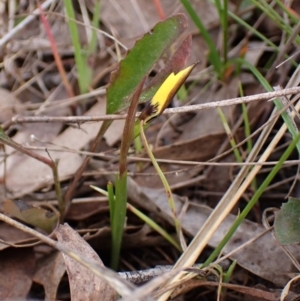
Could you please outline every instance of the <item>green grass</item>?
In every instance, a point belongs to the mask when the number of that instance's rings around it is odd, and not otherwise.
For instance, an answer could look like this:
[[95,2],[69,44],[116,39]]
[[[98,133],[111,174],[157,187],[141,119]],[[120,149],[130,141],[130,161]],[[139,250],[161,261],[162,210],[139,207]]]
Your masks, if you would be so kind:
[[268,186],[274,178],[281,168],[283,164],[288,158],[294,149],[299,142],[300,132],[294,139],[286,150],[280,158],[277,164],[273,167],[271,171],[258,189],[253,196],[243,211],[239,214],[237,218],[220,243],[215,249],[201,267],[205,267],[212,263],[217,257],[228,242],[231,238],[239,226],[243,221],[246,217],[250,211],[258,201],[264,191]]
[[[77,25],[75,21],[75,14],[72,2],[71,0],[64,0],[65,11],[67,16],[67,21],[74,50],[75,61],[78,78],[78,82],[81,94],[88,93],[89,89],[92,79],[92,70],[88,63],[88,58],[95,53],[96,48],[97,44],[97,33],[95,29],[92,30],[91,38],[87,47],[83,47],[80,42],[78,29]],[[99,24],[100,6],[100,0],[95,2],[95,9],[94,11],[92,24],[94,28],[98,28]]]
[[[189,0],[180,0],[183,6],[194,23],[205,41],[208,48],[208,62],[213,67],[214,73],[213,77],[215,81],[224,81],[229,80],[231,76],[239,76],[246,70],[254,75],[258,85],[267,91],[273,91],[272,87],[260,71],[271,66],[281,48],[272,40],[247,23],[247,18],[230,11],[227,0],[222,1],[218,0],[214,1],[220,22],[220,30],[222,41],[220,50]],[[120,63],[118,71],[110,83],[107,95],[107,114],[115,113],[129,106],[131,96],[136,90],[142,79],[148,74],[155,64],[182,32],[178,27],[174,30],[174,25],[179,26],[180,21],[173,19],[157,25],[151,34],[142,38]],[[121,246],[121,239],[126,213],[127,194],[126,187],[127,182],[126,157],[129,146],[132,141],[128,134],[125,138],[127,145],[121,152],[120,172],[116,179],[115,192],[110,182],[108,186],[108,191],[113,241],[113,265],[116,269]],[[264,42],[273,52],[264,67],[259,70],[244,59],[243,54],[239,58],[229,56],[230,51],[229,38],[230,34],[229,30],[232,23],[236,23],[256,38]],[[203,266],[209,265],[218,255],[257,201],[276,174],[295,146],[300,154],[300,147],[299,134],[291,117],[285,111],[281,113],[282,118],[293,138],[293,141],[259,188],[256,188],[256,182],[252,184],[255,193],[246,207],[239,216],[218,247],[214,250]],[[81,94],[88,90],[91,79],[91,71],[87,64],[88,55],[92,54],[96,48],[96,34],[93,30],[93,36],[85,51],[79,41],[78,29],[74,22],[75,16],[71,0],[64,0],[69,27],[74,49],[79,83]],[[276,0],[277,4],[286,13],[291,23],[286,22],[278,12],[265,1],[251,0],[252,4],[269,18],[288,38],[293,34],[293,26],[298,23],[295,17],[280,1]],[[167,193],[169,204],[174,216],[174,222],[178,237],[181,237],[181,226],[177,217],[171,190],[165,177],[150,150],[143,132],[143,125],[141,122],[140,134],[149,156],[161,179]],[[237,162],[242,162],[243,158],[232,135],[231,130],[222,111],[218,110],[222,122],[226,131]],[[246,138],[251,135],[250,123],[246,106],[242,104],[242,111]],[[179,250],[179,245],[177,241],[172,240],[170,235],[152,223],[153,227]],[[98,27],[98,17],[100,10],[100,1],[95,9],[93,26]],[[172,38],[166,42],[160,31],[163,26]],[[146,223],[151,224],[150,220],[131,206],[133,212],[141,217]],[[284,106],[280,99],[275,99],[274,104],[280,112]],[[253,148],[252,139],[247,139],[247,153],[251,152]],[[180,98],[186,98],[188,89],[182,88],[179,92]],[[137,151],[141,151],[141,142],[138,137],[135,143]],[[135,63],[138,57],[143,63],[137,68]],[[232,66],[236,66],[234,73],[226,73]],[[294,43],[300,44],[300,37],[296,36]],[[240,95],[244,94],[240,84]]]

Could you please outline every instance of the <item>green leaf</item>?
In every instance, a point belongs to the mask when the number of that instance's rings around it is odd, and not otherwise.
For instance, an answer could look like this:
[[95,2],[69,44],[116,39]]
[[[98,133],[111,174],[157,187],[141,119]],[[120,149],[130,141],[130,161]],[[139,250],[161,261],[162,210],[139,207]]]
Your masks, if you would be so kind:
[[212,39],[212,38],[209,32],[200,18],[192,5],[189,0],[181,0],[182,5],[184,6],[188,13],[190,17],[198,28],[207,45],[209,49],[208,58],[210,62],[213,66],[215,71],[219,77],[220,78],[222,78],[223,66],[223,64],[219,53],[217,47]]
[[274,227],[275,231],[275,235],[278,240],[280,244],[285,245],[295,244],[299,244],[300,240],[300,199],[290,197],[288,202],[283,204],[281,209],[276,215]]
[[107,189],[109,205],[110,213],[110,217],[111,221],[113,220],[115,204],[115,200],[114,189],[113,184],[109,181],[107,185]]
[[92,71],[87,63],[87,59],[88,55],[82,51],[82,47],[81,47],[78,29],[76,23],[76,19],[73,4],[71,0],[64,0],[64,6],[67,17],[67,21],[74,50],[75,60],[77,70],[79,87],[81,93],[86,93],[90,84],[92,77]]
[[116,191],[114,208],[113,213],[113,218],[111,222],[112,238],[111,265],[112,269],[116,270],[118,266],[123,234],[124,224],[126,216],[127,192],[127,172],[125,172],[120,178],[117,174],[115,185],[115,189]]
[[126,99],[127,101],[139,84],[144,76],[150,72],[154,65],[175,40],[181,35],[187,27],[187,20],[184,14],[178,14],[159,23],[154,27],[152,31],[136,42],[135,46],[129,51],[127,55],[120,63],[118,69],[111,73],[110,84],[107,90],[107,114],[111,114],[123,109],[127,106]]

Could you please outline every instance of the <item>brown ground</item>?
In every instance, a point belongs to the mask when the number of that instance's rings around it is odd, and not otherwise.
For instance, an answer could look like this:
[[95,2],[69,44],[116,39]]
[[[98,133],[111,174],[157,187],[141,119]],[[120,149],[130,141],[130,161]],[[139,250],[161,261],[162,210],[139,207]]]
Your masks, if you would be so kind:
[[[90,184],[106,190],[108,181],[113,181],[118,167],[118,154],[124,126],[124,120],[115,121],[97,144],[97,150],[69,195],[70,185],[98,132],[102,122],[75,123],[71,122],[13,122],[15,116],[24,117],[51,116],[61,118],[69,116],[105,116],[106,100],[105,89],[109,81],[110,72],[116,69],[119,55],[123,58],[127,53],[114,40],[120,41],[128,49],[160,20],[162,12],[168,17],[181,12],[187,15],[189,27],[186,33],[192,33],[193,45],[188,64],[200,61],[186,83],[187,95],[184,100],[174,99],[169,107],[207,103],[239,97],[241,84],[244,96],[267,92],[245,66],[236,75],[237,65],[227,67],[223,80],[218,80],[208,60],[206,43],[179,1],[113,0],[101,2],[100,29],[114,38],[99,33],[97,51],[88,61],[93,71],[90,91],[80,99],[76,98],[80,94],[77,81],[73,47],[68,26],[64,18],[63,1],[56,1],[44,8],[60,58],[68,79],[69,89],[58,70],[53,54],[53,44],[42,20],[37,17],[13,34],[14,26],[28,17],[36,7],[36,1],[9,1],[0,4],[1,67],[0,80],[0,121],[5,132],[16,144],[1,134],[3,159],[1,167],[2,177],[1,212],[46,235],[58,225],[58,207],[50,161],[59,159],[58,172],[63,194],[72,200],[62,221],[69,224],[56,229],[51,238],[57,238],[64,246],[76,251],[92,262],[110,266],[110,218],[107,198],[92,189]],[[232,164],[204,165],[198,162],[236,163],[237,159],[230,147],[229,140],[216,108],[185,113],[159,116],[145,131],[156,158],[170,160],[159,163],[171,187],[186,242],[190,242],[197,234],[216,206],[228,190],[233,193],[227,201],[233,200],[240,183],[229,189],[240,171],[240,166]],[[30,298],[50,300],[116,300],[115,292],[91,272],[40,240],[20,229],[10,226],[7,221],[0,224],[1,251],[0,262],[0,300],[12,300]],[[284,286],[298,270],[276,240],[273,233],[269,232],[230,256],[221,264],[224,274],[234,259],[238,263],[221,292],[217,289],[221,280],[220,271],[212,268],[177,288],[173,295],[174,300],[264,300],[277,300]],[[230,59],[240,57],[245,50],[245,59],[256,67],[272,86],[298,86],[298,81],[289,81],[297,72],[297,64],[290,61],[275,70],[275,66],[297,51],[297,39],[285,48],[287,38],[279,27],[254,6],[238,7],[239,1],[231,1],[228,7],[280,48],[278,52],[230,18],[228,47]],[[134,214],[128,210],[118,272],[147,270],[158,265],[174,265],[182,254]],[[170,234],[176,236],[173,219],[161,181],[150,163],[137,163],[133,147],[129,153],[128,202],[141,210]],[[297,163],[283,166],[222,252],[224,256],[254,238],[265,230],[267,219],[272,226],[274,213],[285,201],[297,173]],[[220,242],[238,215],[248,203],[273,166],[265,165],[232,205],[232,209],[195,262],[204,262]],[[207,28],[215,44],[222,50],[220,23],[215,6],[206,0],[192,2],[199,17]],[[248,117],[252,133],[261,127],[265,128],[274,107],[273,101],[260,100],[247,103]],[[246,138],[241,103],[221,108],[237,144]],[[91,31],[87,19],[91,19],[95,0],[73,1],[83,48]],[[283,123],[280,117],[268,133],[261,131],[250,139],[254,145],[262,134],[267,140],[257,155],[251,162],[256,161],[270,146],[271,142]],[[277,162],[291,140],[290,134],[286,132],[272,150],[266,161]],[[244,143],[238,147],[243,163],[249,156],[248,146]],[[295,0],[292,10],[298,20],[300,11],[299,3]],[[155,75],[163,65],[162,59],[149,76]],[[297,287],[292,287],[288,298],[297,296]],[[299,187],[297,183],[291,195],[298,197]],[[141,271],[136,282],[146,282]],[[298,246],[289,249],[297,258]],[[278,14],[283,15],[282,7],[275,7]],[[149,296],[146,285],[141,292]],[[162,11],[156,7],[157,2],[162,4]],[[289,160],[298,158],[295,151]],[[45,5],[50,1],[39,1]],[[43,157],[40,161],[35,154]],[[297,62],[298,54],[293,59]]]

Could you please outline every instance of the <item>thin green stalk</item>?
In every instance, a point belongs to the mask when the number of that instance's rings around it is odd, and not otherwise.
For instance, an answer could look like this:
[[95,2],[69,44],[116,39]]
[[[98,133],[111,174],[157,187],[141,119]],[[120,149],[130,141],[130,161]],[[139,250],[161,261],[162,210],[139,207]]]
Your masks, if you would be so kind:
[[287,9],[287,6],[283,4],[281,0],[274,0],[276,1],[276,5],[278,5],[282,11],[288,15],[288,16],[292,21],[295,25],[298,24],[299,21],[297,17],[291,13],[291,10]]
[[112,269],[117,270],[118,265],[119,261],[121,247],[125,220],[126,216],[127,202],[127,172],[123,172],[122,176],[117,175],[115,183],[115,206],[113,214],[113,219],[111,220],[112,242],[111,267]]
[[[142,152],[142,144],[141,139],[139,133],[139,125],[137,122],[134,127],[134,145],[136,154],[141,154]],[[138,171],[141,171],[143,167],[143,162],[137,162],[136,165]]]
[[[247,152],[249,155],[252,150],[253,146],[252,138],[250,138],[251,136],[251,131],[249,118],[247,110],[247,105],[243,103],[240,105],[242,106],[242,110],[243,118],[244,122],[245,136],[247,139]],[[257,185],[256,178],[254,178],[251,184],[253,192],[257,190]],[[239,83],[239,93],[242,98],[244,95],[241,83]]]
[[223,282],[225,283],[229,283],[231,277],[236,266],[237,262],[235,259],[231,264],[228,269],[223,275]]
[[228,0],[223,0],[223,6],[220,0],[215,0],[215,4],[217,8],[220,20],[222,31],[222,35],[223,39],[222,43],[223,57],[223,62],[224,66],[227,62],[228,57]]
[[97,0],[95,4],[93,16],[92,25],[92,32],[91,39],[89,42],[88,49],[89,55],[95,52],[97,45],[97,30],[95,30],[99,28],[99,20],[101,5],[100,6],[101,2],[100,0]]
[[[237,262],[235,259],[231,264],[226,272],[225,271],[224,273],[222,269],[222,281],[224,283],[229,283],[231,277],[236,266]],[[227,291],[227,288],[223,288],[221,291],[222,295],[225,296]]]
[[220,78],[222,78],[223,70],[223,64],[217,49],[209,33],[203,23],[190,3],[189,0],[181,0],[182,5],[183,5],[193,21],[198,28],[204,39],[209,49],[209,53],[208,57],[210,62],[214,67],[215,71],[219,77]]
[[222,18],[223,22],[223,46],[224,64],[226,64],[228,59],[228,27],[229,29],[228,22],[228,0],[224,0],[223,5],[224,3],[223,10]]
[[[246,65],[261,84],[267,91],[273,91],[272,87],[270,85],[262,75],[253,65],[248,62],[244,60],[243,59],[243,64]],[[286,111],[280,114],[287,126],[287,127],[293,138],[294,139],[298,136],[298,132],[296,128],[295,130],[294,122]],[[277,98],[273,100],[273,101],[278,111],[283,110],[284,106],[280,100],[280,99]],[[300,154],[300,141],[298,141],[296,146],[299,154]]]
[[104,195],[108,197],[108,199],[110,210],[110,214],[111,234],[112,240],[111,263],[111,267],[116,270],[118,266],[119,259],[121,247],[124,224],[126,213],[127,194],[124,191],[127,184],[127,174],[125,173],[120,179],[118,174],[116,177],[115,186],[116,193],[114,194],[113,188],[113,184],[110,182],[108,182],[107,187],[108,190],[106,191],[96,186],[90,185],[91,188]]
[[[273,21],[280,29],[290,35],[293,31],[293,28],[287,24],[281,15],[265,1],[261,1],[251,0],[254,4],[255,5]],[[295,41],[299,44],[299,37],[295,37]]]
[[173,215],[174,223],[175,227],[178,237],[179,241],[181,241],[181,225],[176,212],[175,204],[170,187],[167,180],[165,176],[161,170],[154,156],[151,151],[144,133],[143,125],[144,123],[142,119],[140,122],[140,135],[145,148],[150,159],[152,163],[162,182],[166,192],[170,209]]
[[75,20],[75,13],[73,7],[72,1],[70,0],[64,0],[64,5],[66,13],[68,18],[67,22],[69,27],[72,43],[74,49],[75,61],[77,69],[78,76],[78,80],[80,91],[82,94],[87,92],[91,80],[91,76],[88,76],[88,68],[86,60],[86,56],[82,53],[78,30],[76,23],[72,20]]
[[133,94],[128,111],[128,114],[125,121],[120,151],[119,169],[119,173],[116,177],[115,186],[115,199],[113,213],[111,221],[112,239],[112,249],[111,266],[113,269],[117,269],[118,265],[125,221],[126,216],[127,202],[127,161],[128,151],[132,142],[134,135],[135,116],[136,114],[139,99],[146,77],[144,77]]
[[142,220],[154,230],[157,232],[175,247],[177,250],[182,251],[181,247],[180,246],[176,240],[174,240],[172,236],[160,226],[146,215],[139,210],[133,206],[127,203],[127,207],[128,209]]
[[[110,219],[112,222],[113,218],[115,209],[115,197],[114,193],[113,184],[109,181],[107,185],[107,194],[105,190],[105,195],[109,198],[108,199],[110,212]],[[103,192],[104,190],[100,191],[96,189],[98,187],[90,186],[94,189],[103,194],[104,194]]]
[[[244,129],[245,129],[244,133],[246,138],[250,137],[251,135],[251,131],[249,118],[246,104],[242,103],[241,105],[242,107],[242,111],[244,123]],[[251,138],[249,139],[247,139],[247,152],[250,153],[253,147],[253,143]],[[239,83],[239,93],[242,98],[244,95],[242,88],[241,83]]]
[[219,254],[233,235],[242,222],[259,199],[263,192],[273,179],[281,168],[283,164],[288,158],[292,152],[299,141],[300,132],[293,140],[289,146],[283,154],[277,164],[273,168],[267,177],[255,193],[245,208],[237,218],[222,240],[217,247],[212,253],[202,266],[203,267],[208,266]]
[[[127,203],[127,209],[129,210],[137,216],[154,230],[157,232],[168,241],[177,249],[181,252],[181,248],[177,241],[174,240],[173,237],[154,221],[147,216],[135,207],[132,205]],[[115,199],[112,188],[112,185],[109,181],[108,187],[108,191],[106,191],[98,187],[91,185],[89,186],[92,188],[102,194],[108,197],[109,201],[109,204],[113,203]],[[112,201],[110,198],[112,195]],[[110,209],[112,206],[110,204]]]
[[256,36],[266,43],[266,45],[270,46],[279,53],[280,50],[273,42],[268,39],[262,34],[257,30],[250,25],[242,19],[230,11],[228,11],[228,15],[235,21],[239,24],[246,28],[249,32],[251,32]]

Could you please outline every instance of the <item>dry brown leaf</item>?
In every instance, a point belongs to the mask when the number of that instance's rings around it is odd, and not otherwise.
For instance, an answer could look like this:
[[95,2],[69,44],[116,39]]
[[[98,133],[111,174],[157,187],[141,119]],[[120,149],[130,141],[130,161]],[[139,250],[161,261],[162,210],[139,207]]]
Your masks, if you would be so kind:
[[158,148],[153,151],[154,156],[158,159],[188,160],[192,161],[193,160],[205,161],[210,159],[214,157],[218,150],[221,144],[224,140],[226,138],[226,134],[222,132],[223,133],[218,133],[204,136],[189,140],[187,140]]
[[[226,137],[226,133],[219,133],[198,138],[187,141],[180,142],[158,148],[153,151],[155,158],[160,159],[187,160],[193,161],[192,160],[205,162],[215,156],[220,146]],[[189,180],[199,173],[203,168],[203,166],[188,166],[172,164],[159,164],[161,169],[165,172],[173,172],[173,174],[168,174],[167,177],[169,185],[175,185]],[[143,175],[141,176],[136,176],[135,179],[140,185],[155,188],[161,188],[162,184],[159,176]],[[155,170],[151,165],[142,171],[145,173],[157,174]],[[181,172],[176,172],[182,170],[183,169],[185,170]]]
[[0,300],[3,301],[12,299],[21,298],[25,299],[31,287],[32,283],[32,278],[34,273],[35,265],[36,260],[32,248],[23,248],[22,250],[10,248],[5,250],[1,251],[0,258],[1,256],[0,267]]
[[[190,140],[222,132],[224,132],[224,127],[218,114],[217,109],[211,109],[207,110],[202,110],[198,111],[196,116],[189,122],[182,127],[182,131],[181,135],[177,138],[176,142]],[[238,84],[239,78],[233,78],[229,84],[225,84],[217,91],[215,93],[211,91],[203,94],[197,98],[197,103],[204,103],[222,100],[229,99],[236,97],[238,93]],[[222,111],[226,118],[229,124],[232,118],[232,116],[235,106],[223,107]]]
[[7,200],[4,204],[4,208],[5,212],[33,226],[40,228],[49,233],[53,230],[56,225],[59,218],[59,214],[50,211],[42,208],[34,207],[21,200]]
[[[35,173],[39,167],[51,174],[50,169],[32,158],[27,157],[21,154],[15,152],[13,148],[6,146],[5,149],[5,154],[9,157],[6,162],[7,163],[6,170],[6,177],[11,175],[13,181],[15,177],[22,181],[31,181],[35,176],[39,175]],[[46,141],[52,141],[58,134],[61,130],[63,124],[59,123],[38,123],[34,124],[35,123],[30,123],[26,124],[20,124],[13,127],[17,129],[17,133],[11,138],[16,142],[20,144],[32,144],[31,137],[33,136],[39,140]],[[65,108],[59,110],[55,109],[51,109],[48,113],[53,116],[58,116],[69,115],[69,109]],[[59,96],[57,94],[57,98],[60,99],[66,98],[66,93],[64,90],[58,89],[60,91]],[[0,172],[2,178],[5,175],[3,162],[2,161]],[[35,141],[34,146],[44,145],[43,143]],[[11,183],[14,187],[14,189],[18,190],[18,184]],[[43,155],[47,157],[49,155],[44,152],[43,151]],[[45,181],[44,175],[41,175],[43,181]],[[12,173],[9,173],[10,165],[11,167]],[[22,193],[20,190],[19,192],[21,195]],[[30,173],[32,169],[33,173]],[[0,193],[0,198],[2,196]]]
[[[275,301],[279,300],[280,290],[276,291],[270,291],[272,292],[267,291],[267,288],[262,286],[259,290],[258,286],[254,288],[241,285],[226,283],[221,283],[223,289],[229,289],[240,293],[244,295],[243,298],[244,301],[248,300],[263,301]],[[216,282],[208,281],[190,280],[177,287],[172,294],[172,298],[179,296],[197,287],[216,287],[220,285],[220,283]],[[284,300],[287,301],[289,300]]]
[[[295,269],[292,263],[271,233],[267,233],[261,238],[253,242],[245,248],[231,256],[231,259],[235,259],[239,265],[251,272],[277,285],[284,286],[289,279],[288,273],[293,273]],[[128,193],[129,197],[134,203],[151,212],[167,220],[172,224],[173,222],[173,215],[169,207],[165,192],[162,190],[147,188],[142,188],[135,183],[130,177],[128,180]],[[184,231],[194,237],[212,212],[212,209],[206,206],[194,205],[190,205],[188,209],[181,219],[181,226]],[[237,248],[242,244],[254,237],[266,229],[262,226],[247,220],[245,220],[238,229],[235,234],[226,246],[223,253],[226,254]],[[237,218],[233,215],[229,215],[221,225],[208,244],[215,248],[223,238],[227,231]],[[179,215],[185,200],[174,194],[173,195],[178,214]],[[299,259],[300,250],[300,246],[289,246],[289,250]]]
[[56,295],[59,283],[66,270],[65,265],[64,259],[61,253],[57,252],[54,252],[47,257],[40,260],[35,274],[32,280],[44,286],[45,294],[45,301],[50,301],[56,299]]
[[95,202],[91,201],[93,202],[79,203],[72,203],[72,205],[68,211],[66,217],[67,220],[79,221],[84,220],[100,212],[108,212],[109,208],[107,202]]
[[[217,153],[220,146],[226,138],[226,133],[220,133],[216,134],[208,135],[188,141],[184,141],[161,147],[158,148],[153,151],[155,158],[160,159],[187,160],[193,161],[192,160],[204,162],[214,157]],[[159,164],[161,169],[165,172],[173,172],[173,174],[168,174],[167,178],[170,185],[175,185],[189,180],[199,173],[203,168],[203,166],[188,166],[172,164]],[[156,176],[141,175],[143,176],[136,176],[135,179],[140,185],[155,188],[161,188],[162,184],[160,178]],[[157,174],[155,170],[151,165],[142,171],[145,173]],[[176,172],[183,169],[185,170],[181,172]]]
[[258,41],[250,41],[247,47],[248,48],[246,53],[245,56],[245,60],[254,66],[257,66],[259,60],[265,51],[266,49],[266,45],[264,42]]
[[[126,46],[131,47],[135,39],[151,29],[157,22],[161,21],[158,13],[153,2],[145,0],[135,1],[118,1],[114,0],[112,1],[104,1],[101,10],[101,21],[109,28],[113,28],[115,35],[125,41]],[[204,24],[207,25],[219,20],[218,14],[213,4],[208,1],[200,1],[192,0],[191,2],[198,14]],[[179,13],[187,13],[178,0],[174,1],[163,0],[161,1],[166,17]],[[190,31],[195,31],[196,27],[190,19],[189,24]],[[114,19],[110,17],[114,15]],[[128,42],[129,38],[132,41]]]
[[[23,30],[18,33],[15,38],[11,40],[9,45],[10,53],[13,53],[21,51],[25,52],[36,51],[37,49],[42,50],[44,54],[51,53],[51,43],[48,38],[46,32],[45,27],[40,24],[41,23],[39,19],[37,19],[26,26],[26,30]],[[63,17],[59,18],[57,15],[64,16],[64,8],[63,4],[58,2],[59,4],[54,8],[55,14],[51,14],[51,12],[47,13],[48,21],[51,27],[51,32],[53,36],[60,54],[68,54],[73,51],[71,38],[68,25],[66,21]],[[81,45],[85,45],[87,41],[84,26],[78,26],[79,35],[78,36],[80,40]]]
[[[8,189],[13,193],[14,197],[19,197],[25,194],[32,192],[45,186],[53,183],[53,178],[51,168],[32,158],[19,153],[17,153],[10,156],[7,160],[7,169],[6,184]],[[80,129],[70,127],[51,141],[56,145],[66,147],[76,150],[80,150],[92,139],[96,136],[100,123],[81,124]],[[58,167],[60,180],[64,180],[70,177],[72,177],[82,162],[82,158],[79,154],[64,152],[53,152],[49,151],[53,160],[59,159],[59,163]],[[105,101],[101,101],[94,105],[85,115],[105,115]],[[47,156],[47,152],[37,151],[40,155]]]
[[[44,144],[37,141],[33,144],[30,138],[33,136],[41,141],[52,141],[56,137],[63,127],[63,123],[47,123],[27,123],[15,125],[16,132],[13,137],[14,141],[21,144],[32,144],[37,147]],[[58,109],[52,108],[46,113],[51,116],[67,116],[71,113],[69,108],[60,108]],[[52,92],[55,96],[55,101],[59,101],[59,99],[63,99],[67,98],[67,93],[59,87],[58,89],[58,93]],[[12,153],[15,150],[6,146],[6,151],[7,155]],[[20,97],[24,94],[21,92]]]
[[105,133],[103,137],[104,137],[107,145],[111,147],[117,142],[121,139],[123,132],[125,121],[123,120],[118,120],[114,121]]
[[[117,300],[117,296],[116,293],[108,284],[98,277],[92,272],[78,262],[65,255],[63,255],[65,262],[69,279],[71,294],[71,301],[84,301],[88,300],[91,301],[95,300],[96,301],[100,300],[107,301]],[[66,224],[64,225],[60,225],[55,232],[57,239],[67,247],[75,251],[80,255],[92,262],[99,265],[104,266],[101,260],[96,253],[84,239],[79,234]]]
[[[0,239],[4,242],[6,242],[10,244],[14,244],[27,243],[32,242],[32,236],[23,231],[20,230],[5,223],[0,223]],[[0,243],[0,250],[2,250],[10,247],[9,245],[2,243]]]
[[8,121],[16,114],[20,114],[22,110],[21,105],[21,104],[18,98],[14,96],[11,92],[5,89],[1,88],[0,89],[0,124],[5,123],[3,122]]

